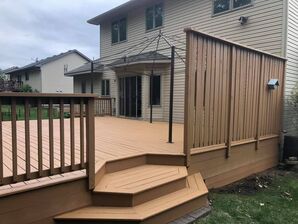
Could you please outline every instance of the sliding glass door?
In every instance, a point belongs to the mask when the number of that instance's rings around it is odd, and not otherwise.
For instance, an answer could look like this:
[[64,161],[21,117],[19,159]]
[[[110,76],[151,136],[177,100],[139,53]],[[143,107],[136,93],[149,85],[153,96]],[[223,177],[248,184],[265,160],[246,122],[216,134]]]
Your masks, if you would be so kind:
[[138,118],[142,116],[142,80],[141,76],[134,76],[130,77],[124,77],[119,79],[119,97],[120,101],[119,105],[120,109],[120,114],[121,116],[132,117]]

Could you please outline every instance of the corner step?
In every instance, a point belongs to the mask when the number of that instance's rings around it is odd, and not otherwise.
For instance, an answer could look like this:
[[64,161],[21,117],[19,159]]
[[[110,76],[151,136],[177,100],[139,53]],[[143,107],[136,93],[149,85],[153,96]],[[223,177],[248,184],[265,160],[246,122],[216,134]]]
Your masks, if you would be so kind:
[[207,198],[208,191],[200,174],[196,174],[188,177],[186,187],[182,189],[133,207],[113,207],[91,206],[76,210],[72,212],[66,213],[55,218],[58,223],[111,223],[131,223],[154,224],[158,223],[160,224],[167,223],[176,219],[199,208],[207,206],[208,201]]
[[149,165],[148,165],[144,165],[112,173],[106,174],[94,190],[93,201],[93,205],[102,206],[124,206],[128,207],[135,206],[140,204],[186,187],[186,182],[187,172],[186,167],[180,166]]

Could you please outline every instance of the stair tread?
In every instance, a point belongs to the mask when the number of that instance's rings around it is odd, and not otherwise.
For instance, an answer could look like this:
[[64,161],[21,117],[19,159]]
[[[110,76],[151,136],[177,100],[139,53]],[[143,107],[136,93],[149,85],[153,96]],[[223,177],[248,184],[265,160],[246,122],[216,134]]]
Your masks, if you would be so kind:
[[61,215],[55,218],[61,220],[137,220],[143,220],[170,209],[202,196],[206,195],[208,191],[200,174],[194,174],[194,175],[187,177],[187,187],[185,188],[169,194],[133,207],[101,207],[91,206],[80,209],[67,213]]
[[187,177],[187,172],[186,167],[182,166],[177,166],[155,165],[143,165],[138,167],[137,167],[104,175],[99,184],[95,187],[94,192],[117,193],[123,193],[132,194],[141,192],[176,180]]

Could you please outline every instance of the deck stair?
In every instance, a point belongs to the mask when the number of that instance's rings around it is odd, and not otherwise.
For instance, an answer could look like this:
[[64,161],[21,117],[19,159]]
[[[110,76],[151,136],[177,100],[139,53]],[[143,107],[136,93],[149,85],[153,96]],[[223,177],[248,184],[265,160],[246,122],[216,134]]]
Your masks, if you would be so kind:
[[189,176],[186,167],[182,166],[144,164],[135,167],[105,174],[94,189],[92,194],[93,204],[90,206],[66,213],[56,217],[55,219],[57,223],[146,223],[159,223],[157,224],[167,223],[191,212],[207,205],[207,197],[208,191],[202,178],[199,173]]

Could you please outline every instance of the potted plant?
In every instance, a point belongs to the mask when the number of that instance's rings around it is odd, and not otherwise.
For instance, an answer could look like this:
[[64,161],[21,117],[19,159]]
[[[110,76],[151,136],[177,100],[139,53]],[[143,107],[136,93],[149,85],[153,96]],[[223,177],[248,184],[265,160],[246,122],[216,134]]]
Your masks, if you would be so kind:
[[287,164],[298,164],[298,83],[295,88],[293,90],[289,99],[287,103],[293,115],[291,120],[291,124],[293,128],[295,131],[294,131],[288,135],[285,136],[284,143],[284,158]]

